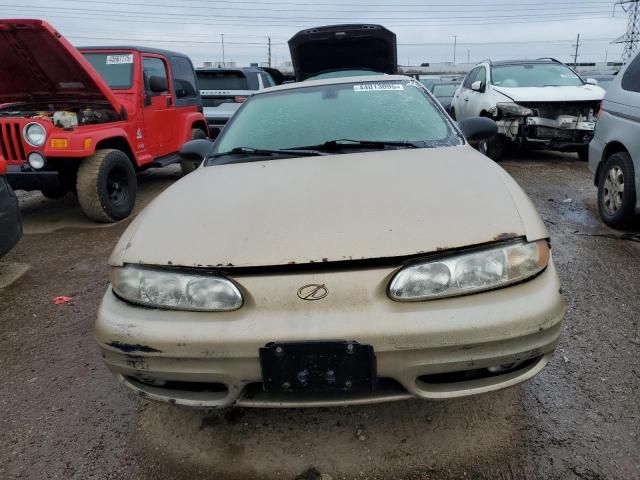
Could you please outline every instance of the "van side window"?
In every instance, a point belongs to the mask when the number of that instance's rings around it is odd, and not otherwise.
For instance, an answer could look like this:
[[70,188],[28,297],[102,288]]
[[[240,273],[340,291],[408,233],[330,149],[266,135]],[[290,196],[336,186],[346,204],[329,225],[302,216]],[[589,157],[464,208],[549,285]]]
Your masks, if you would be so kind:
[[148,95],[152,96],[155,95],[159,95],[159,93],[152,93],[150,89],[149,82],[150,77],[154,76],[158,76],[162,77],[168,82],[166,68],[164,61],[159,58],[151,57],[144,57],[143,62],[143,69],[145,89]]
[[193,97],[197,97],[198,93],[195,76],[192,65],[188,59],[183,57],[171,57],[170,60],[175,94],[177,99]]
[[633,92],[640,92],[640,55],[637,55],[627,68],[622,79],[621,84],[622,89]]

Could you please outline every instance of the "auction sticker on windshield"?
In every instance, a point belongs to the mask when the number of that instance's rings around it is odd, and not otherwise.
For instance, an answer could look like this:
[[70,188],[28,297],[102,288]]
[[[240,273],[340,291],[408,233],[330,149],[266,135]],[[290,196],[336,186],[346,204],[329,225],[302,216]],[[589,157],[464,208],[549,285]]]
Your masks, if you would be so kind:
[[106,55],[106,65],[125,64],[133,64],[133,54],[122,54],[120,55]]
[[378,83],[380,84],[369,83],[369,84],[354,85],[354,91],[358,92],[367,91],[389,91],[389,90],[393,91],[404,90],[404,85],[402,84]]

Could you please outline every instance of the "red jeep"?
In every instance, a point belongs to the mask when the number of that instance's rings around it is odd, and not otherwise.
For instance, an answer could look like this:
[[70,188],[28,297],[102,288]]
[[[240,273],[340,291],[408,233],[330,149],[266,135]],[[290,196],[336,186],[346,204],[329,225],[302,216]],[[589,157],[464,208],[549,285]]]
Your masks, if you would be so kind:
[[[135,47],[93,47],[77,49],[43,20],[0,20],[0,156],[8,161],[7,179],[14,189],[39,190],[49,198],[59,197],[70,191],[74,191],[85,214],[94,221],[111,222],[125,218],[131,213],[136,198],[136,172],[151,167],[161,167],[181,161],[176,152],[188,139],[208,137],[208,131],[192,64],[185,55],[168,51]],[[196,164],[182,163],[185,173],[193,169]]]

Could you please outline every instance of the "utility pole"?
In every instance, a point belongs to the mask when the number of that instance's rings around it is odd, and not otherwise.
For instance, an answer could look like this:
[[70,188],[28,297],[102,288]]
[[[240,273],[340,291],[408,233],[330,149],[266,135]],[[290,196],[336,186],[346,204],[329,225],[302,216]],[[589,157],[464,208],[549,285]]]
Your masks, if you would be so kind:
[[221,34],[222,50],[222,62],[224,68],[226,66],[225,57],[224,37],[224,34]]
[[470,49],[468,49],[467,52],[467,63],[470,63]]
[[268,37],[268,66],[270,67],[272,66],[271,59],[271,39],[272,38]]
[[458,36],[454,35],[454,43],[453,58],[453,62],[454,66],[456,62],[456,57],[457,41],[457,37]]
[[639,6],[640,0],[619,0],[614,6],[614,14],[615,12],[615,7],[619,5],[628,15],[627,32],[626,33],[611,43],[624,44],[624,50],[622,56],[623,63],[628,63],[633,57],[640,43],[640,15]]
[[580,35],[578,32],[577,39],[575,46],[574,63],[574,69],[577,65],[578,56],[580,41]]

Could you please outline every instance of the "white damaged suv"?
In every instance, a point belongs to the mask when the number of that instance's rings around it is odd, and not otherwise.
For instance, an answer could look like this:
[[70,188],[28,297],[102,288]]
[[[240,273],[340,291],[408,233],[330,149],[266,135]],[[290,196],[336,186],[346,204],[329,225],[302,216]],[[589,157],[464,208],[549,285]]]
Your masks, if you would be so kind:
[[596,85],[596,80],[584,80],[569,67],[555,59],[538,59],[494,62],[484,61],[471,70],[455,94],[452,103],[452,113],[457,120],[480,116],[491,117],[498,125],[498,135],[492,139],[481,143],[478,149],[493,159],[498,161],[509,143],[554,150],[577,152],[581,160],[588,160],[588,145],[592,138],[600,103],[604,97],[605,91]]

